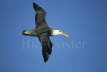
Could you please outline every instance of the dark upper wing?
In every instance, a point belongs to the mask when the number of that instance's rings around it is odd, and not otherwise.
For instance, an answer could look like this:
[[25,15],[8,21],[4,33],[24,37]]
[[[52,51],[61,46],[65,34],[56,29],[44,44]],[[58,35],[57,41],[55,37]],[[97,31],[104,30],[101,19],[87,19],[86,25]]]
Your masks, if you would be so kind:
[[46,33],[44,33],[40,35],[39,38],[40,41],[42,46],[42,53],[44,60],[45,63],[48,59],[52,51],[52,45],[51,41]]
[[48,26],[45,19],[46,13],[44,9],[37,4],[35,3],[33,3],[33,7],[36,12],[35,18],[36,28],[41,27],[43,27]]

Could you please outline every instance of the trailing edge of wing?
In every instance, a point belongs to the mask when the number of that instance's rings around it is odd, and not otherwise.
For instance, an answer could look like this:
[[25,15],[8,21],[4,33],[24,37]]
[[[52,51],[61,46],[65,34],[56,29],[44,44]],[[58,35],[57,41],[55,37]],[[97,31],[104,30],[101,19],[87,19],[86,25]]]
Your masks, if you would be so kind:
[[42,53],[44,60],[45,63],[49,58],[50,55],[52,51],[52,44],[47,34],[42,34],[39,38],[40,41],[42,46]]

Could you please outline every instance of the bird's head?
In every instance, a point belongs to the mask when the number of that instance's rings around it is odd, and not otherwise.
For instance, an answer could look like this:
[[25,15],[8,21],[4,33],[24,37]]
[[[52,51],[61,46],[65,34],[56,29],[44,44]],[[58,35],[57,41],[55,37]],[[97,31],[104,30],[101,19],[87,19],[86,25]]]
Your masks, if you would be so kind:
[[57,35],[61,35],[65,37],[68,37],[69,35],[59,30],[52,30],[52,34],[53,36]]

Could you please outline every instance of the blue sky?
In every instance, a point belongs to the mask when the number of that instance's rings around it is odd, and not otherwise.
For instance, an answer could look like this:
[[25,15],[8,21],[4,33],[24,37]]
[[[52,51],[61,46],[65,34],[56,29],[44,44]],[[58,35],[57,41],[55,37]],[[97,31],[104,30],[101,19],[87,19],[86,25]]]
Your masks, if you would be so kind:
[[[107,70],[107,55],[106,51],[107,51],[106,47],[106,43],[107,39],[105,37],[107,36],[106,32],[107,16],[107,12],[106,5],[107,1],[105,0],[1,0],[0,3],[0,24],[1,24],[0,28],[1,32],[0,37],[0,72],[106,72]],[[35,27],[34,20],[35,13],[33,9],[32,4],[34,1],[44,8],[47,12],[47,16],[46,18],[49,25],[51,27],[62,30],[66,33],[70,34],[70,37],[66,38],[62,37],[63,36],[51,37],[51,38],[53,45],[53,51],[51,56],[48,62],[44,64],[43,59],[41,53],[41,46],[37,38],[27,37],[20,35],[21,31],[27,29],[32,29]]]

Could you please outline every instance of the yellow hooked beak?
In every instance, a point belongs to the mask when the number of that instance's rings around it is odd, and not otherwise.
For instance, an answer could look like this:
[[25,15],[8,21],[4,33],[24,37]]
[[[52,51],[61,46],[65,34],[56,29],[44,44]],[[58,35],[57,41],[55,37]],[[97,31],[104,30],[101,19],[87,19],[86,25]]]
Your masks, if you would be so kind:
[[61,34],[62,35],[65,37],[69,37],[69,35],[64,33],[63,31]]

